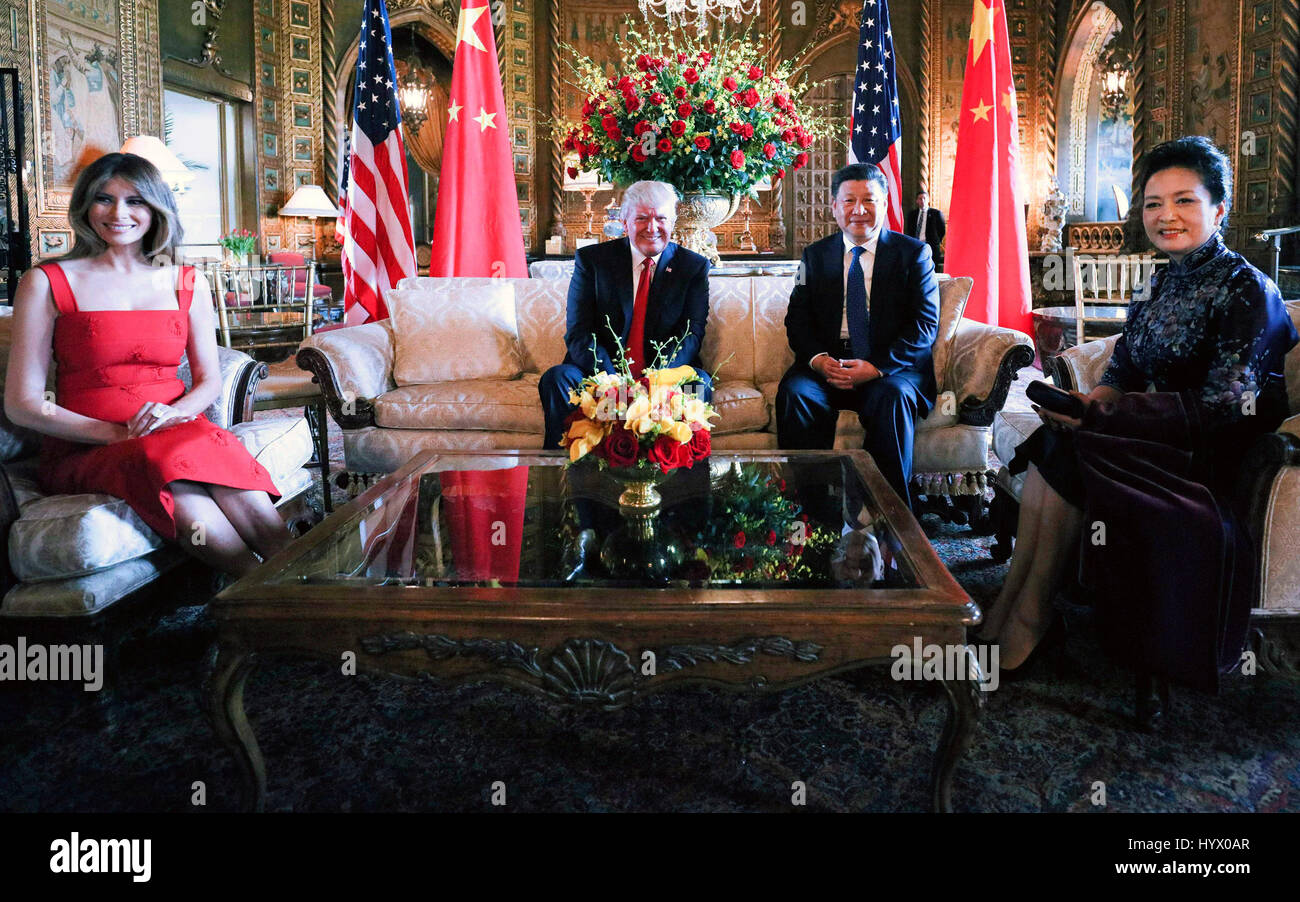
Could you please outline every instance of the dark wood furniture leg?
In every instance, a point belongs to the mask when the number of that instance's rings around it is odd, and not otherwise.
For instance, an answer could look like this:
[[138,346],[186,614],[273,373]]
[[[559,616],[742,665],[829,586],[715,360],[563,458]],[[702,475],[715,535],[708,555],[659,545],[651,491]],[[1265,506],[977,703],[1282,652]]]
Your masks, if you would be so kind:
[[967,646],[967,674],[962,678],[942,681],[949,702],[948,715],[936,752],[932,775],[933,808],[936,812],[951,813],[951,781],[957,762],[970,746],[982,701],[979,683],[981,675],[972,650]]
[[204,691],[210,721],[218,737],[235,757],[242,778],[241,801],[243,810],[260,812],[264,810],[266,786],[265,766],[255,737],[244,712],[243,693],[246,680],[256,663],[256,655],[241,647],[218,642],[210,653]]

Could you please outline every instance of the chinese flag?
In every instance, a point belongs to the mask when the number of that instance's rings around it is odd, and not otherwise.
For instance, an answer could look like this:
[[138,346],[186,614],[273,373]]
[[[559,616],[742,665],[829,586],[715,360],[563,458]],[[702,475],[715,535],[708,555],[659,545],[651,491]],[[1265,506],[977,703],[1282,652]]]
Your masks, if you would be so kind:
[[498,67],[490,8],[486,0],[462,0],[458,28],[431,253],[430,276],[527,277],[524,249],[503,93]]
[[974,0],[971,33],[964,79],[944,272],[975,279],[964,314],[971,319],[1031,333],[1031,306],[1023,188],[1021,181],[1016,102],[1003,0]]

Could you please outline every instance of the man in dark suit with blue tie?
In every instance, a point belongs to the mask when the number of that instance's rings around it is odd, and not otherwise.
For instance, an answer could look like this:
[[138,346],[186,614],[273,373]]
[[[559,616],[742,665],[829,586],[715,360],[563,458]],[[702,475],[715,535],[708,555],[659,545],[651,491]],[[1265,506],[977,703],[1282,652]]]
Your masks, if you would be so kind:
[[696,390],[705,401],[711,397],[711,383],[698,358],[709,313],[708,260],[668,240],[676,222],[676,190],[665,182],[641,181],[629,186],[623,197],[622,217],[627,237],[581,248],[577,252],[567,300],[566,358],[546,371],[538,385],[545,416],[544,448],[559,448],[564,420],[574,408],[568,394],[597,369],[612,373],[619,340],[627,350],[634,376],[654,361],[654,344],[672,342],[677,349],[665,366],[692,365],[704,382]]
[[785,320],[789,342],[796,359],[779,386],[776,408],[779,446],[783,449],[832,448],[838,410],[856,410],[866,432],[864,447],[896,492],[909,506],[914,424],[930,412],[937,397],[931,350],[938,331],[939,295],[930,248],[923,242],[885,229],[887,188],[884,174],[875,165],[851,164],[838,171],[832,178],[833,214],[841,230],[806,247]]

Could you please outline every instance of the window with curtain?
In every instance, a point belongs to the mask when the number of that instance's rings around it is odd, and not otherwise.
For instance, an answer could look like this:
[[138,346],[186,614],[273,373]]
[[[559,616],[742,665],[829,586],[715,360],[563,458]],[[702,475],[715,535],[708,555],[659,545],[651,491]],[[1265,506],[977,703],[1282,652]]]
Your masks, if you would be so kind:
[[239,206],[238,147],[235,104],[224,99],[197,95],[168,88],[164,92],[164,140],[171,151],[188,167],[195,178],[176,197],[185,234],[184,249],[188,258],[220,258],[222,253],[218,240],[221,235],[237,227]]

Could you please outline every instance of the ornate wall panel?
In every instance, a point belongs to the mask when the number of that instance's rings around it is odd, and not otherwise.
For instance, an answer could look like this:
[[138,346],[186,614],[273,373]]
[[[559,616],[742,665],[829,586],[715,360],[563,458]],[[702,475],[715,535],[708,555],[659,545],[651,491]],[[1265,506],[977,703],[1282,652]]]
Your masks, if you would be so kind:
[[320,125],[322,115],[321,8],[317,0],[255,0],[253,29],[255,58],[254,109],[260,230],[267,250],[291,250],[310,254],[317,232],[333,233],[333,221],[281,219],[277,212],[298,186],[308,184],[328,185],[323,177],[322,156],[323,135]]
[[32,252],[35,259],[56,255],[71,247],[66,212],[72,186],[82,167],[103,153],[116,151],[127,136],[161,133],[161,85],[157,0],[87,0],[71,3],[64,0],[6,0],[1,6],[0,60],[18,69],[28,111],[23,156],[29,167],[25,179],[30,215]]

